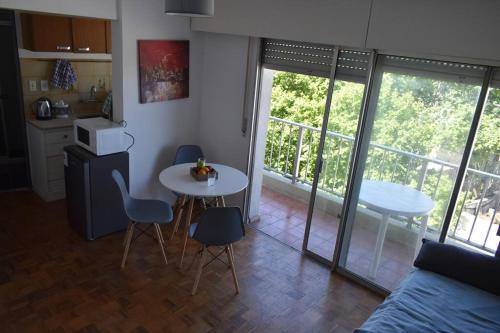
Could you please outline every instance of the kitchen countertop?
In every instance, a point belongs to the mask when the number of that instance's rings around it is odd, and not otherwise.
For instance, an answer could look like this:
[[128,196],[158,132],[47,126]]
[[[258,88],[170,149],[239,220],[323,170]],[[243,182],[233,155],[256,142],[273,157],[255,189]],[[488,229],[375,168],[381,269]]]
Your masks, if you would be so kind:
[[57,118],[49,120],[45,120],[29,119],[25,121],[31,124],[36,127],[43,130],[62,128],[69,127],[73,127],[73,121],[80,118],[85,118],[89,114],[72,114],[67,118]]

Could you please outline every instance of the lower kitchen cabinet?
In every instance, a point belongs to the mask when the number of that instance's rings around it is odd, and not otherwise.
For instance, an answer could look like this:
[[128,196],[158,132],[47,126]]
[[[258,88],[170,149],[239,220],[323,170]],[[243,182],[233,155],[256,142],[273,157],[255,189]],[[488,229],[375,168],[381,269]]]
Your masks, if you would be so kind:
[[51,201],[65,198],[64,163],[64,146],[74,144],[73,127],[67,127],[46,129],[42,129],[29,122],[27,124],[27,130],[29,154],[33,190],[42,198],[46,201]]

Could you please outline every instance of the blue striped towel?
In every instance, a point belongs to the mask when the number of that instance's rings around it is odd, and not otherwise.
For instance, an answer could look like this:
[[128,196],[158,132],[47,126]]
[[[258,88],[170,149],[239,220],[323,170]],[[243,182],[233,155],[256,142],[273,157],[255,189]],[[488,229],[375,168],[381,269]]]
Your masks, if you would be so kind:
[[61,59],[58,59],[55,64],[52,78],[51,82],[52,86],[64,89],[64,90],[68,90],[77,79],[76,73],[74,71],[69,61]]

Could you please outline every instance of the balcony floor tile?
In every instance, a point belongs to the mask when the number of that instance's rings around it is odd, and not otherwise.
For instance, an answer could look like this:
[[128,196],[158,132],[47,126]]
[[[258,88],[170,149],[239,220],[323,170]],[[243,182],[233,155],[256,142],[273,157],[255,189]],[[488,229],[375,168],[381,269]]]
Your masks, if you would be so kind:
[[[260,220],[253,223],[254,227],[274,238],[300,251],[302,247],[304,233],[307,219],[308,205],[264,186],[261,193]],[[412,267],[415,243],[406,245],[386,239],[383,249],[381,259],[376,278],[371,280],[390,290],[394,289],[405,276]],[[313,215],[308,245],[307,249],[328,260],[332,260],[339,223],[339,217],[316,209]],[[373,256],[377,233],[361,225],[355,223],[353,230],[349,252],[347,258],[346,268],[356,274],[367,277]]]

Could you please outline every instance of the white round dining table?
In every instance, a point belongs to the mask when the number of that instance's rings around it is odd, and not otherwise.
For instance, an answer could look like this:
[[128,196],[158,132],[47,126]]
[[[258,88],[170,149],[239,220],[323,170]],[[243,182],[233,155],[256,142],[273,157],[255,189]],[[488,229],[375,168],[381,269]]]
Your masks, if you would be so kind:
[[427,226],[428,216],[434,207],[434,201],[422,192],[404,185],[384,181],[370,180],[363,180],[360,191],[359,202],[367,207],[381,214],[382,218],[378,231],[374,255],[370,268],[369,276],[375,279],[380,261],[390,216],[397,216],[412,217],[423,216],[421,223],[416,245],[415,254],[419,251],[422,239],[425,234]]
[[213,186],[208,186],[206,181],[198,181],[190,175],[190,168],[196,166],[196,163],[186,163],[171,166],[165,169],[160,173],[159,178],[162,185],[174,192],[189,196],[200,197],[218,197],[225,196],[237,193],[245,189],[248,185],[248,177],[241,171],[225,165],[212,163],[205,163],[215,169],[218,173],[218,178]]
[[171,166],[160,172],[159,179],[161,184],[173,192],[180,194],[177,203],[178,208],[176,213],[172,235],[177,231],[186,201],[189,201],[188,205],[185,230],[184,231],[184,239],[183,248],[181,253],[180,266],[182,266],[184,256],[188,237],[189,226],[191,222],[194,203],[196,198],[215,198],[217,206],[225,206],[224,196],[238,193],[245,189],[248,185],[248,177],[242,172],[234,168],[225,165],[213,163],[205,163],[216,170],[218,175],[214,185],[208,186],[208,181],[199,181],[193,178],[190,173],[190,168],[196,166],[196,163],[185,163]]

